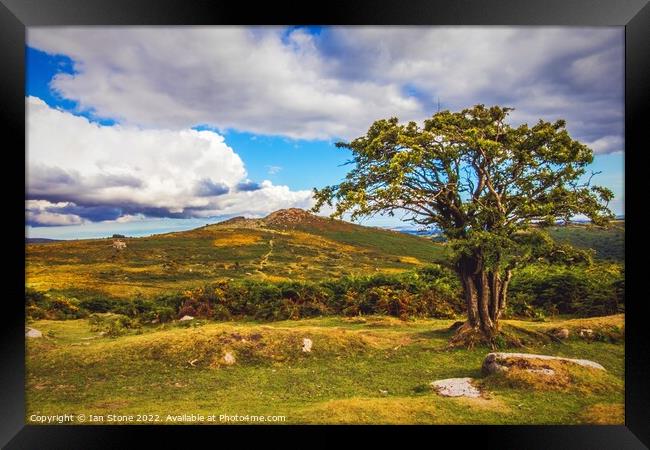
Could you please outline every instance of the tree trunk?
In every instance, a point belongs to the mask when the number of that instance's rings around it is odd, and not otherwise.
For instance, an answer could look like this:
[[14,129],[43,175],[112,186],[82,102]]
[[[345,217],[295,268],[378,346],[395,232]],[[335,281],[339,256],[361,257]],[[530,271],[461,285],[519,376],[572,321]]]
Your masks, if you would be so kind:
[[467,325],[473,329],[479,327],[480,323],[478,311],[478,293],[474,278],[475,265],[469,260],[464,260],[459,263],[458,271],[462,286],[465,299],[467,315]]
[[500,272],[484,268],[478,259],[466,257],[459,261],[457,268],[463,289],[467,312],[467,321],[460,331],[462,333],[472,330],[481,334],[487,341],[491,341],[499,331],[499,320],[506,306],[508,284],[511,277],[511,270]]

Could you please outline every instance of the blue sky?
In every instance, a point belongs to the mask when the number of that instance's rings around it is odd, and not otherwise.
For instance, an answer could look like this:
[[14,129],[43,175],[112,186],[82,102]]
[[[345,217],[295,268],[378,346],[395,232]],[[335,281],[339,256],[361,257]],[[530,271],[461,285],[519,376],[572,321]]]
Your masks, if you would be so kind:
[[[566,118],[571,135],[590,145],[596,155],[592,170],[602,172],[592,181],[611,188],[617,196],[611,206],[616,214],[623,214],[623,28],[333,27],[201,27],[51,28],[28,29],[26,96],[28,132],[28,199],[26,207],[26,229],[28,236],[67,239],[96,237],[119,233],[139,235],[187,229],[237,215],[262,216],[282,207],[311,207],[311,189],[340,181],[347,171],[348,152],[334,147],[334,142],[360,136],[374,120],[394,116],[419,122],[440,108],[454,110],[480,103],[513,106],[512,124]],[[402,226],[398,219],[377,217],[364,223],[379,226]]]

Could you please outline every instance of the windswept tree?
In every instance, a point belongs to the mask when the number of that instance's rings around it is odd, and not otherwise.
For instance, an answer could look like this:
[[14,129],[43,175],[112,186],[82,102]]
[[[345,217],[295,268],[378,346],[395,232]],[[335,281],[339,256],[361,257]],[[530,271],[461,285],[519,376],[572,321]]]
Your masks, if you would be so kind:
[[425,121],[423,128],[414,122],[402,124],[395,118],[375,121],[365,135],[337,146],[351,150],[353,168],[340,184],[315,190],[316,205],[313,210],[318,211],[326,204],[334,208],[333,218],[349,213],[352,219],[377,214],[403,214],[405,220],[427,227],[436,227],[444,234],[453,250],[453,266],[461,281],[467,310],[467,320],[457,333],[455,339],[483,340],[492,344],[499,331],[499,319],[506,307],[508,286],[514,268],[541,259],[583,260],[589,256],[566,246],[557,245],[541,230],[544,226],[568,221],[578,215],[585,215],[595,224],[605,225],[612,217],[607,204],[614,196],[608,188],[590,185],[591,177],[586,174],[586,168],[593,160],[592,151],[585,145],[571,138],[565,128],[565,120],[512,127],[506,120],[512,108],[478,106],[458,112],[440,111]]

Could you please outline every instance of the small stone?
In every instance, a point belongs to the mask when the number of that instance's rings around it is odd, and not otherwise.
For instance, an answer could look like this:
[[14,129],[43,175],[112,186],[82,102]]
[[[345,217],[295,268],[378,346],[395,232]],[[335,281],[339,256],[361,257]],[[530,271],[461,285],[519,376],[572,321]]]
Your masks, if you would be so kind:
[[223,362],[227,365],[232,365],[235,363],[235,359],[234,355],[230,352],[226,352],[223,358]]
[[312,344],[313,344],[312,340],[308,338],[304,338],[303,341],[302,351],[307,353],[311,352],[312,348]]
[[569,330],[565,328],[561,328],[563,329],[556,330],[554,334],[557,338],[562,339],[567,339],[569,336]]
[[439,395],[450,397],[460,397],[460,396],[472,398],[476,398],[480,397],[480,391],[474,386],[472,384],[473,379],[468,377],[463,378],[453,378],[434,381],[429,384],[436,390]]
[[42,332],[36,329],[28,327],[26,331],[26,337],[31,338],[42,338],[43,336]]
[[112,244],[113,248],[117,249],[118,250],[122,250],[126,248],[127,246],[127,244],[123,241],[117,240],[112,242],[114,243]]
[[582,337],[588,338],[592,337],[594,332],[593,331],[592,329],[584,328],[579,330],[579,335]]
[[187,321],[194,320],[194,317],[189,315],[186,315],[184,316],[180,319],[178,320],[183,321]]

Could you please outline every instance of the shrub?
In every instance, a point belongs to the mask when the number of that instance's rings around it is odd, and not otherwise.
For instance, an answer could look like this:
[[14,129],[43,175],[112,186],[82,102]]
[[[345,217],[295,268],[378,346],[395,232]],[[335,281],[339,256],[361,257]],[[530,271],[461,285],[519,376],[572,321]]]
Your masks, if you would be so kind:
[[89,297],[91,298],[82,299],[79,303],[79,307],[91,313],[103,313],[113,311],[118,307],[117,300],[105,297]]
[[34,305],[30,305],[26,307],[26,314],[27,318],[35,320],[43,319],[47,317],[47,312],[38,306]]
[[72,298],[72,299],[61,297],[56,297],[51,299],[49,309],[50,313],[57,319],[72,319],[81,317],[82,315],[79,308],[77,299]]
[[89,322],[91,327],[91,331],[96,332],[101,332],[110,337],[117,337],[126,334],[129,330],[141,328],[140,327],[139,323],[135,320],[121,314],[105,313],[101,314],[91,314],[89,317]]
[[173,308],[169,307],[161,307],[155,310],[155,317],[159,322],[164,323],[169,322],[173,320],[176,312]]
[[548,314],[573,314],[581,316],[593,316],[615,314],[624,310],[624,272],[618,264],[600,263],[593,266],[567,266],[540,264],[527,267],[516,273],[511,283],[510,295],[512,308],[517,309],[533,307],[542,310]]
[[[152,298],[137,297],[130,300],[117,299],[90,293],[81,300],[26,289],[26,310],[28,318],[71,318],[85,315],[110,312],[130,318],[150,322],[154,320],[165,322],[188,315],[198,318],[229,320],[236,318],[254,318],[260,320],[287,320],[329,315],[345,315],[384,314],[404,319],[414,317],[452,318],[464,311],[464,302],[459,281],[452,271],[440,265],[429,265],[416,270],[393,275],[379,273],[365,276],[349,276],[317,282],[290,281],[270,282],[245,279],[215,282],[182,292],[168,294]],[[538,264],[516,271],[511,282],[506,317],[520,317],[542,321],[547,315],[570,314],[585,316],[612,314],[624,310],[624,270],[616,263],[598,263],[593,266],[567,266]]]

